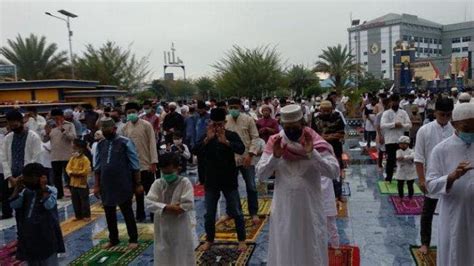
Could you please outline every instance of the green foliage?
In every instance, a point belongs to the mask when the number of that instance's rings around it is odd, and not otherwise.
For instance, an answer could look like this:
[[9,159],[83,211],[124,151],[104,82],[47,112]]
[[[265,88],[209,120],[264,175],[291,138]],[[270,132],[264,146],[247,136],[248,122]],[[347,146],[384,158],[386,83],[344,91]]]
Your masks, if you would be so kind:
[[278,88],[283,76],[280,55],[275,48],[271,48],[265,46],[252,49],[242,48],[238,46],[233,46],[233,48],[228,52],[224,58],[220,60],[213,66],[216,70],[216,85],[222,97],[237,96],[260,97],[263,95],[269,94]]
[[319,79],[315,73],[311,70],[304,67],[300,65],[293,65],[291,69],[286,73],[286,76],[288,87],[292,92],[296,96],[303,96],[307,97],[312,95],[321,93],[321,89],[319,83]]
[[8,46],[0,47],[0,54],[4,56],[9,62],[4,61],[3,63],[10,63],[17,66],[17,71],[18,79],[34,80],[58,78],[65,73],[63,73],[65,64],[68,60],[66,51],[58,51],[58,47],[55,43],[47,44],[45,35],[40,37],[30,33],[30,36],[24,39],[19,34],[15,40],[7,40]]
[[212,79],[208,77],[202,77],[200,78],[194,82],[194,84],[197,88],[198,96],[202,99],[208,99],[214,97],[218,97],[218,92]]
[[139,59],[132,53],[130,47],[124,48],[120,47],[113,42],[109,41],[97,49],[90,44],[86,45],[86,50],[81,58],[77,58],[76,67],[78,72],[78,76],[82,79],[97,80],[102,84],[111,85],[116,85],[126,90],[131,91],[138,88],[140,85],[149,74],[148,58],[146,57]]
[[[187,99],[195,98],[198,91],[197,87],[192,81],[188,80],[153,80],[151,85],[146,94],[143,94],[149,98],[163,98],[168,100]],[[144,92],[140,92],[134,95],[138,97]]]
[[384,80],[376,78],[373,74],[367,72],[362,77],[362,74],[359,78],[358,83],[358,87],[364,89],[364,92],[377,93],[380,89],[384,89],[386,85]]
[[135,97],[140,104],[142,104],[144,101],[152,99],[156,97],[156,95],[151,90],[147,90],[145,91],[139,92],[135,94]]
[[346,46],[342,47],[340,44],[334,47],[329,47],[325,50],[323,50],[322,54],[318,56],[319,59],[316,63],[315,71],[329,73],[333,82],[333,87],[339,92],[348,87],[346,83],[351,80],[353,76],[357,75],[361,72],[362,68],[359,64],[355,63],[354,57],[350,54],[350,50]]

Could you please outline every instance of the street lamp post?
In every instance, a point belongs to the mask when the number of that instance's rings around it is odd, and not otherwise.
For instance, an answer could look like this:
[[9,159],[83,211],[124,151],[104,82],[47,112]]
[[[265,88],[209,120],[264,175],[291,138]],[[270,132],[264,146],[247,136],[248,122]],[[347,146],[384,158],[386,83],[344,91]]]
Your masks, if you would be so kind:
[[78,16],[74,14],[65,10],[59,10],[58,12],[66,17],[66,19],[52,14],[49,12],[45,12],[46,15],[62,20],[66,23],[68,31],[69,49],[70,52],[71,68],[72,79],[76,79],[75,78],[74,61],[72,49],[72,42],[71,38],[73,34],[73,33],[70,28],[70,18],[75,18]]

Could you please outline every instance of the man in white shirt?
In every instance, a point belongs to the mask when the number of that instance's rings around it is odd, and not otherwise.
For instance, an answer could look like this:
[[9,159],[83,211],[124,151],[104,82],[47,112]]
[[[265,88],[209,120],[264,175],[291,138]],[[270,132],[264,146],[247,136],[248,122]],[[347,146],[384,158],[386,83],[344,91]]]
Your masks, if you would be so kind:
[[418,109],[418,113],[421,117],[421,121],[424,121],[425,115],[425,109],[427,102],[424,96],[420,93],[419,93],[417,98],[414,100],[414,104],[417,105]]
[[438,199],[431,195],[427,194],[425,177],[428,160],[435,146],[447,138],[453,135],[454,129],[449,121],[450,121],[454,105],[452,99],[446,98],[439,98],[435,105],[435,114],[436,120],[429,123],[421,127],[417,133],[414,159],[419,180],[419,184],[421,189],[425,194],[423,210],[420,223],[421,246],[419,250],[422,254],[428,254],[431,242],[431,232],[433,216],[437,205]]
[[396,166],[396,152],[398,148],[398,139],[405,134],[403,133],[409,130],[412,126],[411,122],[407,113],[403,110],[399,108],[399,104],[400,98],[397,94],[390,95],[391,109],[384,111],[381,120],[381,128],[384,132],[384,137],[387,155],[386,175],[385,180],[391,182],[393,177],[394,170]]

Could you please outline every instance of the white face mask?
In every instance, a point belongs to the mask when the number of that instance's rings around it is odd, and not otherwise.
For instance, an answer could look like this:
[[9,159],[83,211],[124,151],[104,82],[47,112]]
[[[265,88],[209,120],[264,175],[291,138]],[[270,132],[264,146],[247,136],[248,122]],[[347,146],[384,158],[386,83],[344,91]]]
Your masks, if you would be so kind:
[[176,145],[181,145],[182,144],[182,140],[180,139],[176,140],[173,140],[173,143]]

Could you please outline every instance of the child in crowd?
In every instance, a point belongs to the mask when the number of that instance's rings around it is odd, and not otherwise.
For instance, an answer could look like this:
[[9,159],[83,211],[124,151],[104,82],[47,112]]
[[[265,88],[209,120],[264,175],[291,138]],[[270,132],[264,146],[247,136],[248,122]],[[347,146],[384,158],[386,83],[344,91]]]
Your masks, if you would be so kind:
[[194,194],[192,185],[188,178],[179,176],[180,166],[180,159],[178,154],[174,153],[164,153],[160,159],[159,165],[162,178],[155,180],[145,200],[146,206],[149,211],[154,213],[154,228],[155,236],[154,265],[195,265],[194,249],[197,243],[197,238],[193,229],[191,215],[194,208]]
[[79,139],[75,139],[73,143],[73,155],[69,161],[66,168],[66,172],[70,177],[70,186],[72,202],[76,220],[83,220],[89,221],[91,214],[90,209],[88,179],[89,175],[91,171],[91,165],[90,161],[85,154],[87,147],[87,143],[84,141]]
[[180,161],[180,168],[181,166],[179,173],[180,174],[186,173],[187,165],[187,161],[191,158],[191,154],[186,144],[183,143],[183,137],[181,133],[182,132],[177,131],[173,133],[173,145],[172,143],[169,149],[171,152],[176,153],[179,155]]
[[97,147],[98,143],[102,140],[105,139],[101,130],[97,130],[94,134],[94,141],[91,148],[92,160],[92,167],[95,168],[96,157]]
[[414,183],[416,176],[416,170],[414,162],[414,151],[409,148],[410,142],[410,138],[407,136],[401,136],[399,139],[399,148],[396,153],[397,163],[397,169],[395,178],[398,182],[398,190],[399,196],[402,200],[404,196],[404,184],[406,180],[408,189],[408,196],[411,201],[414,194]]
[[18,246],[16,256],[17,259],[26,261],[28,265],[38,265],[53,266],[58,265],[57,253],[65,253],[63,238],[59,222],[57,208],[57,189],[53,186],[47,186],[47,175],[43,166],[38,163],[32,163],[25,166],[22,172],[22,176],[16,186],[10,202],[11,207],[16,209],[18,234]]

